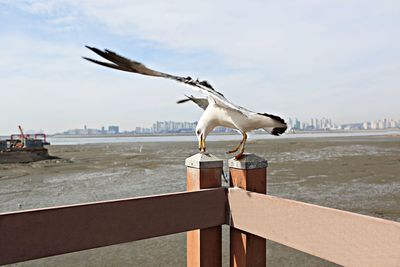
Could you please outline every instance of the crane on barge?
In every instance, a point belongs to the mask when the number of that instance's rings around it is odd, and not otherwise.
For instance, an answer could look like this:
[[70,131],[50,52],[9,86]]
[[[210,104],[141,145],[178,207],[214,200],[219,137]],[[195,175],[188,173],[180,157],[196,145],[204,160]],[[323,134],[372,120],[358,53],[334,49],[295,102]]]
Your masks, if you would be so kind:
[[28,134],[25,134],[20,124],[18,127],[20,134],[11,134],[9,139],[4,140],[0,140],[0,163],[25,163],[42,160],[56,158],[49,155],[47,150],[44,146],[51,144],[46,140],[46,134],[42,133],[36,133],[32,136]]

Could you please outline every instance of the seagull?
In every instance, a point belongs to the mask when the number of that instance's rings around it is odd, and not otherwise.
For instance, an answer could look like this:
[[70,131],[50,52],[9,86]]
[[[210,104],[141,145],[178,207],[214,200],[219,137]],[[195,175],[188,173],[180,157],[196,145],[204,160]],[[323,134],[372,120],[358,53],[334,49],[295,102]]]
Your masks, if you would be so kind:
[[99,61],[91,58],[83,57],[84,59],[97,64],[122,71],[136,73],[144,75],[171,79],[185,84],[206,97],[202,98],[197,98],[193,96],[186,96],[186,98],[177,102],[179,104],[191,101],[204,110],[200,118],[196,127],[196,134],[198,141],[199,151],[205,153],[206,151],[206,138],[211,131],[217,126],[221,126],[237,130],[242,134],[242,139],[238,145],[233,149],[227,152],[228,154],[240,151],[235,157],[236,160],[240,159],[243,155],[247,138],[247,133],[257,129],[262,129],[271,134],[278,136],[284,133],[287,128],[286,122],[278,116],[266,113],[257,113],[236,105],[226,99],[224,95],[213,88],[211,84],[205,80],[201,81],[198,79],[195,80],[190,77],[181,77],[153,70],[147,67],[141,63],[121,56],[114,52],[106,49],[103,51],[94,47],[86,46],[87,48],[108,61],[108,62]]

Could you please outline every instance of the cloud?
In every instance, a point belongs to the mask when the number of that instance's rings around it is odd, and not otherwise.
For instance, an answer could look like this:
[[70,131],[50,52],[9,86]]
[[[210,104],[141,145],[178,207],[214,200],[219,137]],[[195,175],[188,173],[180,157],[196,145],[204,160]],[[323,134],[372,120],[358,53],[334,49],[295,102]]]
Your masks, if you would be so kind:
[[[0,46],[0,82],[25,93],[29,85],[35,85],[37,92],[48,92],[53,85],[63,91],[61,95],[74,103],[65,103],[56,95],[51,96],[55,106],[62,104],[72,105],[76,113],[70,114],[72,124],[80,119],[78,113],[86,115],[84,110],[94,110],[88,116],[93,123],[101,123],[101,118],[95,119],[95,112],[101,113],[104,119],[127,117],[119,122],[129,128],[159,119],[197,119],[198,111],[188,109],[184,116],[179,109],[166,104],[167,99],[171,103],[184,93],[176,84],[101,69],[82,61],[80,55],[95,56],[81,46],[88,44],[112,49],[164,71],[206,78],[234,102],[252,109],[302,118],[326,116],[344,122],[379,118],[383,116],[400,117],[395,99],[400,97],[399,83],[400,37],[400,4],[396,1],[322,1],[292,1],[288,2],[258,1],[239,2],[233,1],[204,1],[194,4],[182,0],[166,1],[83,1],[71,0],[49,1],[2,1],[4,22],[12,25],[7,29],[3,28]],[[126,97],[110,97],[108,88],[117,86]],[[91,97],[91,101],[87,103],[74,98],[73,94]],[[131,93],[126,91],[136,87],[142,88],[141,92]],[[109,107],[106,113],[98,107],[98,103]],[[122,101],[126,114],[121,110],[118,101]],[[381,99],[372,105],[366,102]],[[160,112],[163,106],[169,112]],[[152,95],[158,95],[160,99],[154,99]],[[131,115],[139,112],[142,116]]]
[[[150,126],[155,119],[169,120],[173,116],[179,116],[192,122],[198,118],[197,110],[188,111],[188,106],[176,107],[175,102],[186,92],[183,86],[177,87],[175,83],[141,77],[135,77],[101,68],[83,60],[80,56],[86,52],[85,48],[69,44],[57,43],[23,37],[11,36],[3,41],[13,49],[5,49],[0,43],[0,56],[2,60],[0,64],[0,84],[2,99],[0,122],[0,129],[3,135],[13,131],[16,125],[22,124],[27,129],[43,129],[48,132],[57,132],[71,128],[81,127],[86,124],[92,127],[99,127],[113,123],[120,125],[122,129],[133,129],[135,125]],[[182,110],[186,111],[187,116],[182,116]],[[165,110],[173,110],[166,114]]]

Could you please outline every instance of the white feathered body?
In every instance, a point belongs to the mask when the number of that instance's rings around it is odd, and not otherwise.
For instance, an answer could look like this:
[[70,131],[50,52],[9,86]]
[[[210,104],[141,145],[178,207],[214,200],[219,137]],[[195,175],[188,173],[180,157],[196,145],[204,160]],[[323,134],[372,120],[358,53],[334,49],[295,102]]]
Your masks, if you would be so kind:
[[262,128],[269,132],[275,128],[286,127],[285,123],[264,115],[246,110],[246,112],[236,109],[227,108],[226,106],[220,106],[217,102],[213,101],[209,101],[209,104],[205,111],[202,115],[198,123],[201,125],[207,125],[207,133],[211,132],[216,126],[221,126],[234,129],[238,129],[242,133],[251,131]]

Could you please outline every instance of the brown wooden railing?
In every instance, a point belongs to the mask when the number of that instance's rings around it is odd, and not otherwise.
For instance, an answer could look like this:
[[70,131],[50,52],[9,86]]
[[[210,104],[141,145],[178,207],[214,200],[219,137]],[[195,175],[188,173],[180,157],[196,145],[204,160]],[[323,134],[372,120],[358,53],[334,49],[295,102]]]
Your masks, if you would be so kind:
[[231,188],[221,188],[222,160],[206,154],[198,154],[186,160],[188,192],[117,200],[6,213],[0,213],[0,265],[7,264],[88,249],[187,231],[187,266],[222,266],[222,250],[221,225],[225,224],[230,225],[230,266],[265,266],[267,261],[265,244],[268,239],[338,264],[348,266],[400,266],[400,223],[266,195],[266,161],[254,155],[247,155],[239,161],[229,160]]

